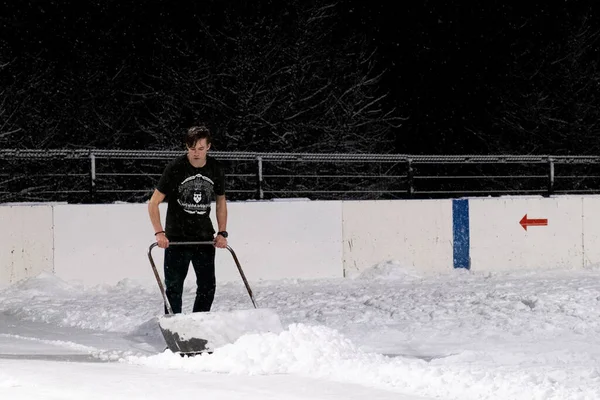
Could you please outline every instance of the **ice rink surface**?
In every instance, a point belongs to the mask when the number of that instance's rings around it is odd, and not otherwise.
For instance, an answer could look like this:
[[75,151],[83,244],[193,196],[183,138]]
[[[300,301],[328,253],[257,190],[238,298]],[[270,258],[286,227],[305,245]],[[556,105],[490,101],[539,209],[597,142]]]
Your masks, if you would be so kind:
[[[157,286],[125,281],[113,286],[84,287],[46,274],[0,288],[0,399],[162,399],[166,397],[224,399],[504,399],[599,399],[600,391],[600,269],[586,269],[491,273],[477,273],[461,269],[427,275],[393,262],[379,264],[352,278],[317,280],[290,280],[250,282],[259,306],[276,310],[285,328],[280,334],[250,334],[207,355],[185,358],[165,350],[165,345],[156,322],[163,306]],[[219,284],[213,310],[226,311],[252,307],[242,282]],[[183,309],[190,311],[195,288],[187,286]]]

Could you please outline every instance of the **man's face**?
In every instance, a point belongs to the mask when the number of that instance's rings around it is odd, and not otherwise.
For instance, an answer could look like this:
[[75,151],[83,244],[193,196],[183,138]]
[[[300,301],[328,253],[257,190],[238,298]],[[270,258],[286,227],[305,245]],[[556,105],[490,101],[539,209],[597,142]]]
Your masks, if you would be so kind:
[[210,144],[207,144],[206,138],[204,138],[199,140],[195,143],[193,147],[188,147],[188,154],[191,159],[196,160],[204,160],[210,147]]

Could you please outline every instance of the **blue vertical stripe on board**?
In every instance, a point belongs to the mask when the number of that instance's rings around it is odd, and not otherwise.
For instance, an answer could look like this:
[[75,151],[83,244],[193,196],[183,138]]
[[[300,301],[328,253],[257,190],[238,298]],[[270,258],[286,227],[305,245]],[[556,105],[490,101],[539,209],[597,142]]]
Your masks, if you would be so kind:
[[469,202],[465,199],[457,199],[453,201],[452,207],[453,215],[453,262],[454,268],[463,268],[470,269],[470,240],[469,217]]

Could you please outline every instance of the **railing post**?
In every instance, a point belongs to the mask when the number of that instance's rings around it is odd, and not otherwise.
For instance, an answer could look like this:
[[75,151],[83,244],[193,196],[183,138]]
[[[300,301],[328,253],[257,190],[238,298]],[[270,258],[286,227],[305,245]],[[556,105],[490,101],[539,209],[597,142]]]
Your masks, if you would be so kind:
[[262,157],[258,156],[257,158],[256,156],[257,164],[257,172],[256,176],[257,186],[256,198],[261,201],[264,197],[263,186],[263,161]]
[[90,198],[91,202],[94,202],[96,197],[96,158],[94,154],[90,152]]
[[411,159],[407,159],[407,194],[409,198],[412,198],[414,193],[414,171],[412,165],[412,161]]
[[547,196],[549,197],[554,193],[555,173],[555,166],[554,161],[551,156],[548,159],[548,165],[549,169],[548,174],[548,189]]

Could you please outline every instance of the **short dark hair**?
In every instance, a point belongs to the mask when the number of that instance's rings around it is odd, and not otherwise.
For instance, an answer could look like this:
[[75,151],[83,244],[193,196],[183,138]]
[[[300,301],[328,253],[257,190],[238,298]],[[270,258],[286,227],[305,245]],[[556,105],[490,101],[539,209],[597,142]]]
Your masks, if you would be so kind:
[[193,126],[189,128],[185,137],[185,142],[188,147],[194,147],[197,142],[202,139],[206,139],[207,144],[211,144],[211,135],[210,131],[207,127],[203,125]]

